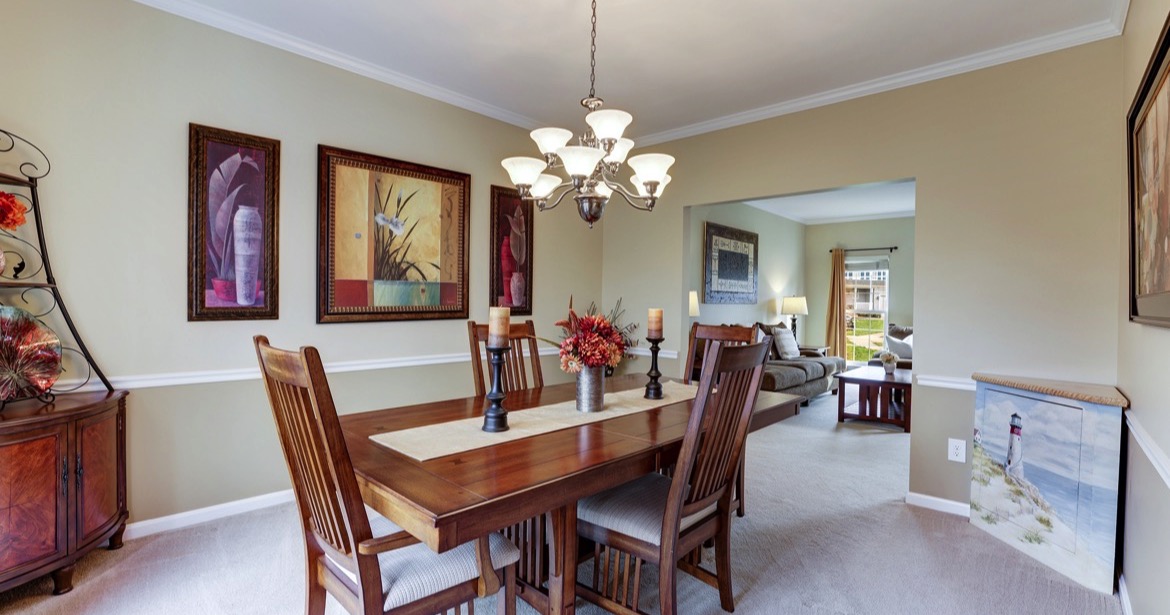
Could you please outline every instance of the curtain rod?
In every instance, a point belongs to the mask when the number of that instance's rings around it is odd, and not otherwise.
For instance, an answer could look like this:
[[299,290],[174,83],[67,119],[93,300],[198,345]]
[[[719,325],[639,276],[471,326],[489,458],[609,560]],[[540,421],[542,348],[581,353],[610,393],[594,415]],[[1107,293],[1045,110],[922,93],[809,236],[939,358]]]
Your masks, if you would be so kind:
[[[896,246],[887,246],[885,247],[864,248],[856,249],[845,249],[844,252],[868,251],[872,251],[887,250],[892,253],[892,252],[897,250],[899,248]],[[830,253],[834,250],[830,249]]]

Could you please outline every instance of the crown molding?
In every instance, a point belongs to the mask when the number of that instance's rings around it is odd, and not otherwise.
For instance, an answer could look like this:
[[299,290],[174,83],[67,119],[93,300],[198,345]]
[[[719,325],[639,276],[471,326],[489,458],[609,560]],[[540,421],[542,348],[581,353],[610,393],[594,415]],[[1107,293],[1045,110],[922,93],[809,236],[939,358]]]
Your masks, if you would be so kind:
[[1128,0],[1117,0],[1118,4],[1106,20],[964,57],[863,82],[824,92],[649,135],[642,136],[637,139],[639,147],[672,141],[845,101],[1048,53],[1120,35],[1123,29],[1125,15],[1128,9]]
[[135,2],[307,58],[470,111],[516,126],[533,129],[541,124],[536,120],[415,78],[325,47],[268,27],[189,0],[134,0]]

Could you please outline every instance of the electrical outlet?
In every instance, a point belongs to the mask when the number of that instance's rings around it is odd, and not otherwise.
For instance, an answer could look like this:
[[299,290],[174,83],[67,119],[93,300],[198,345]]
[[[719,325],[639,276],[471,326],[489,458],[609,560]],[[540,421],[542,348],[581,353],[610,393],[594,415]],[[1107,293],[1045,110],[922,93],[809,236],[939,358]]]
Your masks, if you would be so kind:
[[948,460],[960,463],[965,463],[966,459],[966,441],[961,439],[949,438],[948,441]]

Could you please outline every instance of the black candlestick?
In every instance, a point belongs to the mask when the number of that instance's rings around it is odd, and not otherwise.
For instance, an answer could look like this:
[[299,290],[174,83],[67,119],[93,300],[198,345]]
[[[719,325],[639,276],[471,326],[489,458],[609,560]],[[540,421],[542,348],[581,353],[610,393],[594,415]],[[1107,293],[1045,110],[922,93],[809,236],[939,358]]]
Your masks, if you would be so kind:
[[503,432],[509,429],[507,422],[507,412],[502,403],[506,396],[503,390],[501,379],[503,363],[503,353],[510,349],[506,346],[497,348],[493,347],[486,347],[490,357],[490,362],[492,374],[492,382],[490,391],[486,395],[489,405],[485,412],[483,430],[487,432]]
[[662,374],[659,370],[658,365],[659,344],[666,338],[648,338],[645,339],[650,343],[651,361],[651,366],[648,373],[649,381],[646,385],[644,399],[663,399],[662,385],[658,381]]

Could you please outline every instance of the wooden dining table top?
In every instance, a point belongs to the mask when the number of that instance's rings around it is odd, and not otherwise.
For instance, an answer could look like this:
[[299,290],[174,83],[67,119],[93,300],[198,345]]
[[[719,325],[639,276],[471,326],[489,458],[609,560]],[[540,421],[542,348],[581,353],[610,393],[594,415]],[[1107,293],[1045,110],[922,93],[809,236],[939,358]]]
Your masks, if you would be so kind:
[[[442,552],[517,521],[534,516],[643,475],[660,467],[660,457],[668,461],[677,455],[694,401],[671,402],[654,409],[422,461],[371,441],[370,435],[481,416],[486,405],[484,397],[469,397],[345,415],[339,418],[365,503],[405,528],[435,551]],[[503,405],[511,413],[575,398],[575,384],[568,383],[509,393]],[[646,375],[632,374],[605,379],[608,393],[644,386]],[[758,407],[794,407],[805,398],[777,393],[763,394]]]

